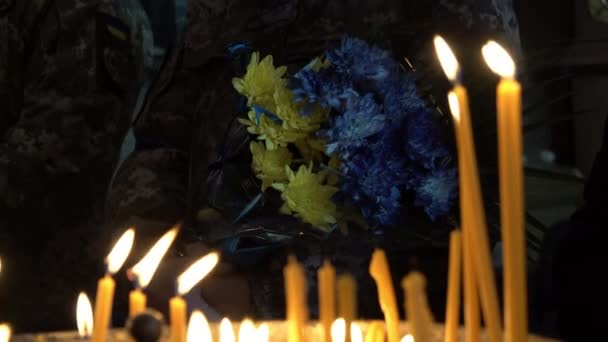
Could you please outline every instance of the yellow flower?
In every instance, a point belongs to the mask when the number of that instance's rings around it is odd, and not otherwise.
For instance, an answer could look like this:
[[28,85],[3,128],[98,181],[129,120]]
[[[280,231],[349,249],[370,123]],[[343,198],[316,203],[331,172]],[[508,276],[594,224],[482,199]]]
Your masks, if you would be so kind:
[[248,114],[248,119],[239,119],[240,122],[248,127],[248,132],[257,135],[259,140],[264,140],[266,144],[267,149],[272,150],[303,139],[320,128],[321,124],[327,119],[329,114],[328,110],[322,109],[320,107],[308,116],[304,116],[300,114],[300,105],[295,103],[293,99],[293,94],[283,85],[276,88],[272,98],[272,104],[264,108],[275,108],[273,115],[277,115],[274,120],[265,114],[256,114],[255,110],[250,110]]
[[287,180],[287,175],[285,169],[292,161],[292,155],[287,148],[281,147],[274,150],[267,150],[262,143],[251,142],[250,149],[253,157],[252,166],[257,178],[262,181],[262,191],[264,191],[275,182]]
[[324,139],[311,136],[307,136],[306,138],[298,140],[294,143],[298,150],[298,151],[306,163],[311,162],[320,162],[323,160],[325,148],[326,141]]
[[335,187],[323,184],[325,179],[325,173],[316,174],[312,172],[312,163],[308,166],[302,165],[295,174],[289,167],[285,167],[289,182],[286,184],[274,184],[273,187],[282,192],[281,197],[285,202],[281,209],[281,213],[292,214],[305,222],[324,230],[329,231],[332,225],[336,223],[336,205],[331,201],[331,197],[339,190]]
[[234,88],[241,94],[248,98],[248,106],[255,104],[262,106],[273,112],[274,108],[267,108],[273,103],[272,99],[276,88],[285,86],[285,81],[282,77],[286,71],[286,67],[275,68],[273,64],[273,57],[269,55],[259,62],[259,52],[254,52],[251,57],[246,74],[241,78],[234,78],[232,81]]

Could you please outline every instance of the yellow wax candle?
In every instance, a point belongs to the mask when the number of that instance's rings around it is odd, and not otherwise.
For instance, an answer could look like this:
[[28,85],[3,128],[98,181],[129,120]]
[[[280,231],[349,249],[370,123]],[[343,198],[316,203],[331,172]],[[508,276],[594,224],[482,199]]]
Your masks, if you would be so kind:
[[170,299],[169,304],[171,331],[171,342],[185,342],[187,331],[186,324],[187,304],[181,297],[191,291],[193,287],[209,274],[215,267],[219,261],[219,254],[216,252],[211,252],[198,260],[191,265],[181,274],[177,277],[177,295]]
[[457,230],[453,230],[450,235],[449,263],[448,276],[448,287],[446,304],[445,325],[445,331],[444,342],[457,342],[459,326],[461,274],[462,256],[462,241],[461,232]]
[[293,342],[298,342],[303,341],[303,329],[307,316],[306,289],[306,282],[305,271],[302,265],[300,265],[294,255],[289,255],[288,262],[283,271],[284,275],[286,302],[286,308],[288,324],[288,341]]
[[336,274],[335,269],[329,260],[326,260],[322,266],[318,271],[318,286],[319,308],[319,319],[323,327],[324,331],[323,337],[325,342],[329,342],[331,339],[331,326],[336,317]]
[[480,319],[479,296],[476,281],[473,255],[472,250],[476,246],[472,246],[470,242],[470,236],[465,233],[463,242],[464,276],[464,311],[465,333],[465,340],[468,342],[480,342]]
[[430,341],[432,327],[426,316],[427,316],[427,312],[424,311],[428,306],[425,299],[424,288],[425,279],[419,272],[412,272],[402,280],[402,287],[405,291],[405,307],[407,315],[407,321],[411,324],[414,341]]
[[[343,318],[347,327],[351,326],[351,323],[357,318],[357,285],[355,279],[349,274],[342,274],[337,279],[338,305],[338,317]],[[350,329],[346,329],[346,334],[347,342],[350,338]]]
[[157,241],[143,258],[128,272],[129,276],[135,283],[135,289],[130,292],[129,297],[129,316],[133,317],[146,309],[146,297],[143,291],[149,284],[162,259],[169,249],[179,231],[179,223],[167,232]]
[[187,312],[187,306],[185,300],[180,296],[175,296],[169,300],[169,307],[171,330],[171,342],[185,342],[186,340],[187,326],[186,322]]
[[515,73],[515,64],[507,52],[497,42],[489,41],[482,50],[485,59],[491,69],[503,78],[497,86],[497,120],[499,163],[501,218],[504,270],[504,302],[505,342],[524,341],[528,332],[527,321],[526,255],[525,240],[522,152],[522,132],[521,85],[514,79]]
[[384,342],[386,337],[385,328],[384,322],[378,321],[374,321],[372,322],[371,322],[367,329],[367,332],[365,338],[365,342]]
[[146,296],[141,289],[137,288],[130,292],[129,297],[129,317],[133,317],[144,311],[145,311],[147,302]]
[[370,273],[375,282],[378,289],[378,296],[381,308],[384,314],[386,323],[386,327],[388,334],[388,342],[399,342],[399,330],[398,326],[399,322],[399,317],[394,289],[386,255],[384,251],[380,249],[376,249],[372,255],[369,270]]
[[106,258],[106,265],[107,271],[105,276],[99,280],[97,290],[96,301],[94,313],[94,320],[92,342],[106,342],[107,333],[110,323],[115,286],[115,282],[110,275],[115,273],[121,268],[129,254],[134,240],[135,232],[133,228],[129,228],[120,238]]
[[[473,255],[475,272],[474,272],[485,323],[486,323],[490,342],[498,342],[502,340],[500,316],[494,273],[492,266],[490,247],[482,199],[472,130],[471,126],[467,92],[463,86],[457,84],[448,96],[451,111],[454,117],[454,124],[458,147],[460,187],[461,224],[465,240],[469,238],[475,247],[470,251]],[[446,74],[451,81],[457,83],[459,75],[459,67],[456,59],[446,42],[440,37],[436,35],[434,43],[442,66]]]
[[106,340],[107,332],[109,325],[111,316],[113,299],[115,288],[115,282],[111,276],[107,275],[98,281],[94,318],[93,333],[92,342],[101,342]]

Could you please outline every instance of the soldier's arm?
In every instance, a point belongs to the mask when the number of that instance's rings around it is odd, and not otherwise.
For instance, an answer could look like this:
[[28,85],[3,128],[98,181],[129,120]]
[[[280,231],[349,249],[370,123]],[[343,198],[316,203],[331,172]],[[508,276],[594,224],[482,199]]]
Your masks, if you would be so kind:
[[117,152],[117,147],[127,125],[129,90],[136,77],[129,72],[134,69],[128,37],[128,32],[112,14],[110,9],[91,4],[73,8],[70,1],[47,1],[25,2],[17,1],[12,13],[7,16],[9,31],[1,30],[0,36],[11,34],[19,38],[17,42],[8,40],[12,49],[0,51],[6,58],[0,62],[10,73],[10,78],[3,79],[0,91],[0,103],[10,102],[9,113],[2,115],[11,119],[0,139],[0,206],[12,214],[35,212],[40,215],[64,215],[79,210],[79,204],[88,204],[101,193],[89,193],[105,190]]

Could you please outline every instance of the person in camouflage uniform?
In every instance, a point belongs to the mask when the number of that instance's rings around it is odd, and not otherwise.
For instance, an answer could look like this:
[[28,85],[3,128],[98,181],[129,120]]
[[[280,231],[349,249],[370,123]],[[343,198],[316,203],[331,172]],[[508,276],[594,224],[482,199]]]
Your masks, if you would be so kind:
[[[247,132],[232,120],[241,113],[240,99],[231,82],[232,78],[242,75],[248,54],[231,54],[228,49],[243,43],[264,55],[272,54],[276,65],[286,65],[292,70],[300,68],[313,57],[338,43],[345,33],[380,42],[394,52],[395,56],[409,56],[415,67],[429,66],[445,89],[448,85],[436,64],[431,42],[433,33],[440,32],[458,44],[461,59],[474,75],[479,75],[479,47],[490,37],[518,47],[517,24],[510,1],[404,1],[382,0],[360,1],[286,0],[261,1],[240,0],[189,0],[186,25],[170,54],[134,126],[137,145],[116,175],[107,202],[108,221],[116,225],[135,224],[148,234],[157,236],[178,220],[184,220],[184,229],[201,239],[203,244],[212,245],[239,232],[253,229],[262,232],[246,241],[259,239],[267,228],[273,231],[307,232],[311,230],[286,217],[278,219],[257,212],[233,224],[240,211],[256,194],[248,164],[240,164],[234,157],[242,150],[248,151]],[[202,296],[222,314],[253,315],[266,318],[283,316],[282,281],[281,271],[287,248],[278,248],[263,255],[253,254],[225,253],[225,258],[237,266],[226,273],[205,279]],[[362,307],[371,310],[362,314],[372,315],[379,313],[373,285],[367,274],[367,263],[374,245],[367,234],[359,240],[355,232],[351,243],[337,241],[332,254],[339,270],[355,272],[360,280]],[[305,235],[289,248],[297,251],[307,265],[310,283],[314,283],[314,271],[323,259],[324,245],[312,234]],[[393,257],[404,258],[407,253],[394,252]],[[430,297],[442,297],[443,289]],[[395,251],[404,250],[396,242]],[[229,285],[225,282],[228,275],[233,282]]]
[[0,321],[10,322],[16,332],[73,328],[73,311],[78,289],[89,289],[100,273],[106,246],[101,226],[90,223],[105,196],[123,137],[129,126],[131,114],[139,86],[137,51],[133,43],[136,39],[134,30],[116,15],[113,1],[45,0],[0,0],[0,254],[2,258],[2,275],[0,279]]

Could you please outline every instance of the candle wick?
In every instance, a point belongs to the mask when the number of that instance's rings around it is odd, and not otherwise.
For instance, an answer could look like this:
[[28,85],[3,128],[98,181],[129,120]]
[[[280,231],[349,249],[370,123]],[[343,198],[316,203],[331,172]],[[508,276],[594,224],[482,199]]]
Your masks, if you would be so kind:
[[107,276],[110,276],[111,274],[109,270],[109,264],[107,260],[105,262],[104,260],[104,265],[103,274]]

